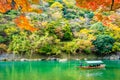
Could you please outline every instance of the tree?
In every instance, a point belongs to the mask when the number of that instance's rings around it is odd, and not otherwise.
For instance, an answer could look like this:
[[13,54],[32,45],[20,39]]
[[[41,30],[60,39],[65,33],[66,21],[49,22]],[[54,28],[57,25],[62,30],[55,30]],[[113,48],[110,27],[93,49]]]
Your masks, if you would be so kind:
[[112,0],[111,9],[111,11],[114,5],[114,0]]
[[17,26],[21,29],[29,30],[29,31],[33,32],[37,30],[37,28],[35,28],[32,26],[31,25],[28,20],[24,15],[21,15],[14,20]]
[[109,8],[109,10],[114,10],[120,7],[120,0],[76,0],[76,5],[79,7],[89,9],[95,10],[101,7],[103,7],[101,8],[105,10]]
[[112,50],[113,45],[114,41],[114,40],[111,36],[107,35],[98,35],[96,39],[96,40],[93,41],[93,45],[95,45],[95,48],[98,54],[104,54],[102,53],[106,54],[111,52]]
[[[21,11],[22,12],[29,12],[34,11],[40,13],[43,11],[38,9],[33,9],[30,4],[28,0],[0,0],[0,11],[1,13],[5,13],[10,10],[12,9],[16,9]],[[39,1],[37,0],[31,0],[34,2],[32,3],[36,3]]]
[[6,1],[8,0],[0,0],[0,12],[3,13],[4,13],[12,9],[11,5],[10,4],[11,2]]

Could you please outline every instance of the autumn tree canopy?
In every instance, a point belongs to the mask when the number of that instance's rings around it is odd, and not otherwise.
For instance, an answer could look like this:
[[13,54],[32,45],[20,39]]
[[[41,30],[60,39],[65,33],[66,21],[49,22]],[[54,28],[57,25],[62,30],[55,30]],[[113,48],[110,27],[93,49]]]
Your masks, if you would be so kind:
[[11,2],[11,1],[4,0],[0,0],[0,12],[2,13],[6,13],[4,12],[8,11],[12,9]]
[[25,16],[26,15],[21,15],[14,20],[16,24],[19,28],[25,30],[23,29],[28,30],[32,32],[33,32],[37,30],[37,28],[35,28],[30,24],[28,20]]
[[[1,13],[5,13],[10,10],[13,9],[18,9],[23,12],[29,12],[34,11],[40,13],[43,11],[39,9],[35,9],[31,8],[31,6],[28,0],[0,0],[0,11]],[[32,0],[33,2],[34,3],[38,3],[40,1],[38,0]]]
[[76,5],[79,7],[88,9],[95,10],[101,7],[103,8],[101,9],[108,10],[114,10],[118,8],[120,8],[120,0],[76,0]]

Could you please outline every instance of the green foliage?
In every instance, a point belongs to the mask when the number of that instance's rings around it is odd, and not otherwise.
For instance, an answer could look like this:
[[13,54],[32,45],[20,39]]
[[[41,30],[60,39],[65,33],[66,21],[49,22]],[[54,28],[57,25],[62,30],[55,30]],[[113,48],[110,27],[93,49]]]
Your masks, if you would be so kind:
[[6,40],[7,39],[2,36],[0,36],[0,43],[4,43]]
[[89,12],[84,13],[87,14],[87,18],[93,18],[94,14],[95,13],[91,12],[87,11]]
[[52,50],[52,45],[48,44],[45,45],[39,49],[39,52],[42,53],[47,54],[45,53],[49,54],[50,54],[50,53]]
[[54,3],[56,1],[54,0],[46,0],[50,5]]
[[[38,13],[30,12],[20,13],[19,10],[11,10],[4,14],[0,13],[0,43],[1,47],[7,47],[8,45],[8,51],[9,51],[16,54],[16,53],[21,54],[27,54],[30,56],[35,53],[47,55],[57,55],[63,53],[67,54],[84,53],[88,54],[92,53],[92,50],[96,50],[98,54],[104,54],[112,52],[110,51],[117,52],[115,51],[120,51],[120,29],[118,23],[119,25],[119,17],[117,20],[116,17],[119,13],[114,11],[108,12],[110,11],[105,11],[103,12],[101,8],[95,11],[91,11],[84,9],[79,8],[75,5],[77,1],[73,0],[41,0],[39,5],[32,5],[31,7],[39,9],[38,8],[38,7],[44,11],[40,14]],[[39,29],[35,32],[28,32],[21,29],[15,25],[14,20],[17,16],[21,15],[21,14],[25,15],[28,19],[31,25]],[[111,24],[107,24],[108,21]],[[115,42],[114,44],[114,40],[115,38]]]
[[55,34],[55,29],[60,26],[61,26],[61,22],[58,20],[56,21],[51,21],[48,25],[47,23],[46,31],[50,34]]
[[4,30],[4,31],[8,36],[13,35],[19,32],[19,30],[15,27],[9,27],[5,29]]
[[70,8],[64,7],[63,10],[63,17],[67,19],[73,19],[81,17],[79,16],[84,16],[84,12],[83,11],[78,9],[79,8],[73,7],[75,8]]
[[18,15],[19,12],[16,10],[11,10],[5,14],[12,15]]
[[63,33],[64,33],[62,40],[63,41],[71,41],[73,39],[73,35],[70,27],[68,26],[70,25],[66,25],[63,29]]
[[105,28],[101,22],[98,22],[94,24],[89,28],[92,30],[103,32],[105,29]]
[[32,34],[28,35],[28,33],[26,32],[21,32],[20,34],[14,35],[12,37],[12,41],[9,46],[8,51],[11,52],[11,51],[16,54],[28,54],[26,55],[30,56],[34,53],[46,54],[59,54],[60,52],[60,48],[57,47],[60,46],[56,44],[59,43],[55,40],[58,40],[52,37],[49,37],[47,32],[44,36],[40,36],[38,32],[36,32]]
[[120,42],[115,42],[112,49],[113,52],[120,51]]
[[68,54],[75,54],[77,49],[78,49],[79,46],[77,46],[75,41],[72,41],[68,42],[63,42],[62,45],[64,45],[60,47],[62,47],[62,51]]
[[30,46],[31,48],[31,44],[29,40],[28,41],[27,33],[21,32],[21,34],[19,35],[14,35],[12,36],[12,40],[9,46],[8,51],[11,51],[16,54],[18,53],[23,54],[23,53],[26,54],[26,53],[29,54],[30,54],[30,48],[31,50]]
[[96,50],[98,54],[106,54],[111,52],[112,50],[113,45],[114,41],[114,40],[111,36],[107,35],[98,35],[96,39],[96,40],[93,41],[93,45],[95,45]]

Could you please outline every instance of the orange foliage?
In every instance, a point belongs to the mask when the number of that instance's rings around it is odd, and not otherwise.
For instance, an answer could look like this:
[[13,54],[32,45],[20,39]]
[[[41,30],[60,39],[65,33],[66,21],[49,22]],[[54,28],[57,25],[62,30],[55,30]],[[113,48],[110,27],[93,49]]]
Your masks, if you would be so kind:
[[0,0],[0,12],[3,13],[7,12],[8,11],[12,9],[10,8],[12,8],[10,4],[12,2],[5,0]]
[[28,0],[13,0],[16,2],[15,9],[21,8],[21,9],[23,12],[30,11],[31,8],[29,3]]
[[[28,0],[4,0],[0,0],[0,12],[3,13],[4,13],[12,9],[19,9],[23,12],[31,12],[36,11],[34,12],[40,13],[43,11],[39,9],[35,9],[31,8],[31,6],[29,2],[28,1]],[[35,2],[33,3],[40,1],[38,0],[32,0]],[[15,6],[13,8],[12,4],[13,5]],[[14,5],[13,2],[13,1],[14,1]]]
[[119,15],[115,13],[108,16],[105,16],[100,13],[96,13],[98,14],[95,14],[94,18],[97,22],[98,21],[102,22],[104,26],[111,26],[112,23],[116,22],[116,19],[120,18],[118,17]]
[[15,22],[18,27],[22,29],[28,30],[32,32],[36,31],[37,30],[39,29],[35,28],[32,26],[31,25],[28,20],[24,15],[21,15],[15,19]]
[[39,4],[40,0],[33,0],[31,1],[35,4]]
[[[112,0],[76,0],[76,5],[79,7],[89,9],[95,10],[99,8],[100,7],[101,7],[106,10],[108,7],[110,11],[111,3],[112,5]],[[120,7],[120,0],[114,0],[113,10],[114,9],[116,9]]]

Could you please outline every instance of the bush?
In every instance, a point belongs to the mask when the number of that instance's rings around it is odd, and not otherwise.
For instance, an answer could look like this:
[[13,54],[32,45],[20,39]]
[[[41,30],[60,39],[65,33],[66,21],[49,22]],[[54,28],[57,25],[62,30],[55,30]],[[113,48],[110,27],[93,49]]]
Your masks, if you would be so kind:
[[98,22],[94,24],[90,27],[91,30],[100,31],[101,31],[101,32],[105,30],[105,28],[102,23],[103,22]]
[[6,40],[3,36],[0,36],[0,43],[4,43]]
[[111,52],[112,50],[113,45],[114,41],[114,40],[111,36],[107,35],[98,35],[96,39],[96,40],[93,41],[93,43],[95,46],[95,48],[98,54],[106,54]]
[[54,2],[51,6],[51,8],[56,8],[63,9],[63,5],[62,4],[58,2]]
[[86,12],[87,16],[85,17],[89,18],[93,18],[94,14],[93,12]]
[[71,29],[67,24],[63,29],[63,34],[64,32],[63,38],[60,40],[65,41],[71,41],[73,39],[73,35]]
[[45,54],[43,55],[50,54],[59,54],[60,52],[60,50],[59,45],[56,44],[58,44],[60,40],[58,40],[54,37],[48,35],[48,33],[47,33],[44,35],[43,36],[39,35],[39,32],[34,32],[36,33],[29,34],[26,32],[20,32],[20,34],[14,35],[12,36],[12,40],[9,46],[8,50],[9,52],[13,52],[15,54],[25,54],[31,57],[32,55],[32,54],[36,53]]
[[65,5],[66,6],[62,9],[63,11],[63,17],[67,19],[72,19],[79,18],[81,15],[83,18],[84,14],[84,11],[81,10],[75,7],[71,8],[69,8]]
[[3,44],[0,44],[0,52],[6,52],[7,50],[7,45]]
[[120,42],[115,42],[113,46],[112,51],[115,52],[120,51]]

